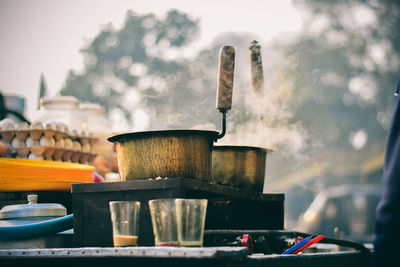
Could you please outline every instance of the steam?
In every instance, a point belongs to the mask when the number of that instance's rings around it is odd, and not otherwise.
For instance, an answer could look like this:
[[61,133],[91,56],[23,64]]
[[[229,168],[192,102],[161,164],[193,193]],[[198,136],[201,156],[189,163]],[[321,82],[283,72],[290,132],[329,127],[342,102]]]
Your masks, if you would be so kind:
[[[286,156],[304,155],[304,151],[307,147],[308,137],[307,132],[300,121],[292,121],[292,112],[290,106],[294,96],[294,91],[291,77],[287,76],[286,66],[294,63],[281,56],[276,48],[261,47],[262,51],[264,75],[264,91],[262,95],[257,94],[251,84],[249,54],[249,40],[255,40],[250,36],[241,35],[237,38],[233,38],[231,34],[224,37],[224,42],[215,43],[214,47],[227,44],[236,48],[233,99],[232,108],[227,115],[227,128],[226,135],[218,141],[216,145],[232,145],[264,147]],[[134,128],[126,131],[187,129],[221,131],[220,120],[220,115],[215,106],[217,79],[217,62],[206,56],[208,52],[204,52],[203,56],[197,56],[195,64],[188,64],[188,72],[184,74],[178,72],[158,79],[147,74],[147,70],[138,64],[130,66],[130,71],[143,73],[137,87],[135,97],[125,95],[125,101],[121,99],[121,104],[130,103],[131,112],[135,114],[134,119]],[[163,105],[147,105],[138,96],[138,92],[149,87],[154,88],[154,92]],[[191,75],[186,83],[182,83],[182,75]],[[205,80],[213,82],[205,85]],[[135,98],[135,105],[131,104]],[[138,109],[142,113],[136,114]]]
[[[278,90],[270,90],[264,94],[264,97],[260,97],[253,94],[248,95],[245,101],[245,106],[251,114],[251,119],[242,124],[228,123],[228,131],[227,135],[221,140],[220,144],[233,144],[237,145],[262,147],[276,151],[280,151],[280,153],[294,155],[304,150],[306,146],[307,136],[307,132],[301,122],[290,123],[290,119],[293,115],[288,108],[287,103],[281,101],[279,94],[282,92]],[[230,132],[229,129],[234,129]]]
[[[245,89],[239,97],[243,98],[244,105],[249,119],[243,123],[236,123],[228,121],[228,127],[226,136],[218,143],[223,144],[264,147],[276,151],[283,155],[299,156],[307,148],[308,136],[307,131],[300,121],[294,122],[291,121],[293,115],[290,106],[294,93],[293,85],[283,70],[275,67],[280,65],[284,68],[283,64],[277,63],[287,60],[278,55],[275,58],[268,55],[268,51],[263,51],[268,58],[269,65],[264,67],[266,75],[265,89],[263,95],[257,94],[251,85],[249,76]],[[231,117],[236,115],[234,112]],[[249,66],[246,72],[249,72]]]

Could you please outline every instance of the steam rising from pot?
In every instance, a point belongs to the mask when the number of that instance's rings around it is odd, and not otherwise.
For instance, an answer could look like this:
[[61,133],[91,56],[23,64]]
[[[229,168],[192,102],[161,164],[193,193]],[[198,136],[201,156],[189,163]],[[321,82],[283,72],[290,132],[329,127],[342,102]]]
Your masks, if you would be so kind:
[[[248,84],[243,92],[244,109],[248,115],[249,119],[242,123],[228,125],[228,134],[220,143],[229,144],[255,146],[267,148],[280,151],[281,153],[295,155],[305,148],[307,133],[300,122],[290,122],[292,116],[289,104],[292,96],[293,88],[292,84],[284,76],[284,72],[276,68],[272,68],[273,64],[266,67],[269,69],[266,89],[264,89],[264,73],[262,63],[262,58],[261,47],[257,41],[253,41],[249,47],[250,53],[250,60],[247,72],[250,73],[250,79],[253,88]],[[268,63],[275,62],[268,56]],[[247,73],[242,67],[241,72]]]
[[[264,78],[262,95],[253,91],[251,80],[249,58],[249,40],[254,40],[253,36],[242,34],[237,38],[232,38],[231,35],[221,36],[220,40],[216,40],[213,46],[218,48],[201,51],[195,59],[188,59],[184,70],[168,74],[164,78],[166,86],[160,91],[150,89],[151,95],[143,94],[132,108],[145,110],[147,126],[133,131],[188,129],[220,131],[220,114],[215,108],[215,103],[218,75],[218,50],[222,44],[228,44],[234,46],[236,51],[235,62],[232,108],[227,116],[227,126],[226,135],[218,141],[216,145],[239,145],[256,146],[271,149],[280,154],[293,156],[298,155],[304,155],[307,141],[307,132],[300,122],[291,122],[292,116],[289,104],[294,94],[292,82],[286,76],[284,65],[293,63],[291,62],[282,63],[283,59],[276,48],[262,47],[263,70]],[[135,89],[143,92],[148,91],[140,87]],[[142,80],[149,75],[143,75]],[[154,84],[153,88],[160,88]]]
[[262,147],[278,151],[282,154],[289,154],[294,156],[305,149],[307,138],[307,132],[300,121],[292,123],[290,121],[292,114],[288,106],[287,98],[283,96],[291,92],[291,88],[277,85],[275,88],[269,88],[264,93],[264,97],[260,97],[253,93],[247,94],[244,103],[245,108],[249,115],[250,119],[242,123],[235,124],[228,119],[227,133],[225,137],[218,142],[221,144],[242,145]]

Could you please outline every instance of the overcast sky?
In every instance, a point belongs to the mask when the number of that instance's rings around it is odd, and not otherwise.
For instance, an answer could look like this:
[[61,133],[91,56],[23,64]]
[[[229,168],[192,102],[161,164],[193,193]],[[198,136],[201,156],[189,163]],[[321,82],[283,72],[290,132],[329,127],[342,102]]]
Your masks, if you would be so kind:
[[176,8],[200,20],[201,38],[196,44],[199,48],[209,43],[217,34],[229,31],[254,33],[261,37],[263,41],[269,40],[281,32],[297,32],[301,27],[301,11],[294,8],[291,0],[270,1],[266,0],[204,0],[200,1],[184,0],[58,0],[0,0],[0,90],[5,94],[24,96],[26,100],[25,116],[31,119],[36,111],[40,73],[44,73],[50,95],[55,95],[63,85],[67,73],[69,69],[81,70],[83,65],[83,59],[79,51],[85,44],[99,32],[101,26],[111,22],[115,27],[119,29],[126,15],[126,11],[130,9],[140,14],[153,13],[163,17],[169,9]]

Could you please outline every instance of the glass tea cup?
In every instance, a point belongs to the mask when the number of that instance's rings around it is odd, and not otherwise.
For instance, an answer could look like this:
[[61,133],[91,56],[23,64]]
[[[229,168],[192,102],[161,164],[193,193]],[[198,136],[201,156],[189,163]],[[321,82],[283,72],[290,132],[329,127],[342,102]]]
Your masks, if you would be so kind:
[[203,239],[205,222],[208,199],[175,199],[176,216],[177,224],[178,242],[179,246],[203,246]]
[[138,242],[139,227],[140,201],[110,201],[109,204],[111,216],[113,237],[113,242],[115,247],[128,246],[137,246]]
[[155,199],[149,201],[149,205],[152,223],[154,236],[155,240],[155,246],[178,246],[177,228],[175,207],[175,203],[174,199]]

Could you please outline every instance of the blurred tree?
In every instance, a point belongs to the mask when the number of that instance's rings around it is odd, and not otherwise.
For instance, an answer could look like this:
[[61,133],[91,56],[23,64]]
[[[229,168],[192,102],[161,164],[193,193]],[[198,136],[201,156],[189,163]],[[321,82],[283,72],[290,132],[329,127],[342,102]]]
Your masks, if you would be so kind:
[[[220,115],[215,108],[219,50],[222,45],[231,44],[239,51],[244,51],[243,57],[237,60],[239,66],[243,65],[248,67],[248,46],[253,38],[254,34],[235,34],[231,33],[222,35],[206,48],[194,55],[188,45],[197,38],[198,28],[198,21],[192,19],[187,15],[172,9],[162,21],[152,14],[140,15],[128,10],[125,22],[120,30],[115,30],[111,25],[107,25],[82,51],[85,59],[84,71],[80,74],[70,70],[65,86],[61,89],[61,94],[77,96],[82,102],[95,102],[102,105],[110,117],[117,118],[124,122],[123,130],[130,130],[138,120],[134,115],[142,111],[148,116],[149,122],[145,129],[203,128],[208,129],[219,128]],[[240,89],[235,94],[234,100],[236,107],[229,115],[234,113],[238,116],[233,116],[234,121],[246,121],[249,117],[249,113],[244,110],[244,99],[243,84],[240,77],[235,75],[235,87]],[[191,53],[188,57],[185,53]]]
[[[193,105],[195,99],[197,103],[203,101],[197,92],[190,87],[195,73],[191,72],[194,66],[188,68],[188,64],[181,55],[183,48],[195,38],[198,31],[197,21],[193,20],[186,15],[176,10],[170,10],[164,20],[157,19],[153,14],[140,15],[128,10],[124,26],[119,30],[115,30],[111,25],[107,25],[82,51],[85,58],[85,65],[83,73],[76,73],[71,70],[65,84],[60,93],[64,95],[74,95],[82,101],[95,102],[100,104],[105,108],[107,113],[123,118],[126,124],[131,127],[134,120],[135,112],[142,109],[149,113],[151,117],[149,128],[161,128],[168,124],[173,127],[179,125],[179,111],[181,107]],[[191,119],[196,120],[195,116]]]
[[[381,181],[384,145],[394,101],[394,89],[400,67],[400,5],[400,1],[356,0],[345,1],[337,0],[295,0],[296,6],[303,9],[307,14],[301,34],[285,43],[284,58],[277,66],[282,70],[282,79],[291,85],[291,107],[293,115],[290,119],[291,123],[301,121],[307,130],[310,143],[307,157],[288,164],[288,161],[279,159],[279,153],[274,154],[271,176],[281,180],[280,185],[285,184],[287,188],[294,185],[293,181],[304,186],[314,186],[314,191],[326,186],[347,183],[363,183],[370,182],[377,183]],[[293,180],[290,184],[289,179],[294,173],[301,173],[304,180]],[[283,42],[277,42],[277,48],[282,48]],[[288,178],[287,183],[283,182]]]
[[390,119],[393,102],[393,91],[400,65],[400,35],[398,31],[400,24],[400,1],[366,1],[362,0],[342,1],[338,0],[332,1],[296,0],[297,5],[308,11],[309,15],[302,34],[287,50],[287,56],[293,64],[286,71],[291,74],[286,77],[293,79],[295,96],[293,100],[293,107],[297,110],[293,119],[303,121],[313,136],[318,136],[327,147],[348,147],[350,143],[354,149],[361,149],[386,137],[386,131]]

